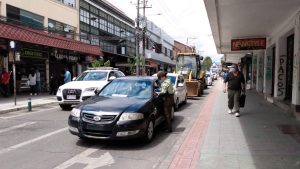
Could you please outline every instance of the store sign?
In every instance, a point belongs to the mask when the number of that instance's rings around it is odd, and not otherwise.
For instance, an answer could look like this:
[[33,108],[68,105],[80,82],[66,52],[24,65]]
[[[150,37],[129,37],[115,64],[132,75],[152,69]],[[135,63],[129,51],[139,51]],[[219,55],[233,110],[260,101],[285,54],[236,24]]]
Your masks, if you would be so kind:
[[27,58],[42,59],[43,59],[43,51],[33,49],[23,48],[21,50],[21,56]]
[[277,96],[280,97],[280,96],[283,97],[285,96],[285,86],[286,76],[285,72],[286,68],[286,57],[285,55],[281,55],[279,59],[279,63],[278,76],[278,81],[277,86],[278,88],[278,92]]
[[58,60],[62,60],[65,59],[70,62],[77,62],[78,60],[78,56],[73,55],[64,53],[60,53],[56,52],[51,54],[55,56],[54,57]]
[[232,51],[249,50],[255,50],[266,49],[266,38],[250,38],[248,39],[232,39],[231,42],[231,49]]

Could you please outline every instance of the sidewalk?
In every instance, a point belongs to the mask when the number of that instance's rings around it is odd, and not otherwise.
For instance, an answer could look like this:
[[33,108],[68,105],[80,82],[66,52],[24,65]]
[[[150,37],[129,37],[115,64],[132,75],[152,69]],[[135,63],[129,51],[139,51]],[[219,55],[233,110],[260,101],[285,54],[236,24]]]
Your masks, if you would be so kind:
[[241,109],[241,116],[238,118],[227,113],[227,94],[223,94],[221,85],[217,84],[214,89],[216,93],[212,93],[211,99],[207,99],[207,104],[212,103],[205,111],[201,110],[199,116],[191,130],[175,156],[171,165],[169,168],[177,168],[224,169],[300,169],[300,123],[295,118],[289,117],[285,114],[283,110],[268,102],[261,96],[254,91],[247,91],[246,107]]
[[39,95],[35,96],[31,96],[28,94],[23,93],[16,96],[17,100],[16,105],[14,103],[14,97],[13,95],[7,98],[3,97],[0,98],[0,114],[2,114],[20,110],[27,109],[28,107],[28,99],[31,98],[31,103],[33,108],[36,107],[45,105],[52,104],[57,102],[56,97],[55,95],[50,95],[47,93],[43,93]]

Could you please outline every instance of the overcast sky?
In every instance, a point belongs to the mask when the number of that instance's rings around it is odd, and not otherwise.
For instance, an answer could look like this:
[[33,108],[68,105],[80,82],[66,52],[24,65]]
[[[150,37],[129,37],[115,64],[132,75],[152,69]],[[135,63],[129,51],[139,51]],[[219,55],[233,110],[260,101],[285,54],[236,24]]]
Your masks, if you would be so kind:
[[[203,0],[148,0],[148,6],[152,7],[146,9],[146,15],[149,20],[153,21],[156,25],[160,27],[168,34],[176,40],[186,44],[188,38],[188,45],[196,46],[197,50],[201,55],[206,56],[211,56],[213,60],[219,62],[220,60],[220,55],[217,54],[211,31],[205,7]],[[137,14],[136,7],[137,0],[106,0],[121,10],[131,18],[135,19]]]

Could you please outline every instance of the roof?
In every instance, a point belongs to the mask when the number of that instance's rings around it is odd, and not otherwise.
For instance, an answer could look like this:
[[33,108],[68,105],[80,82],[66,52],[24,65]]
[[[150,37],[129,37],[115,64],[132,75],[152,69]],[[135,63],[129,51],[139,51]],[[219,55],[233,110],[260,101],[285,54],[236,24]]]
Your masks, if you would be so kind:
[[74,51],[87,54],[95,55],[99,55],[101,54],[101,50],[99,46],[95,46],[88,44],[83,43],[75,40],[48,33],[43,31],[37,30],[23,26],[6,23],[2,21],[0,21],[0,37],[12,40],[24,42],[37,44],[47,46]]

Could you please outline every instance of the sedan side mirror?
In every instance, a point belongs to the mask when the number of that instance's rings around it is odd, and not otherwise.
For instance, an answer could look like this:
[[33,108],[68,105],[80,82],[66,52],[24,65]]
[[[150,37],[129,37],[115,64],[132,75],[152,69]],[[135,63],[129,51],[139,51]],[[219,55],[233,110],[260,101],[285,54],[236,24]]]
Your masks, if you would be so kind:
[[95,95],[97,95],[100,91],[101,90],[98,89],[94,90]]
[[109,76],[109,81],[111,81],[117,78],[115,76],[111,76],[110,78]]
[[178,87],[183,87],[185,85],[182,83],[178,83]]

